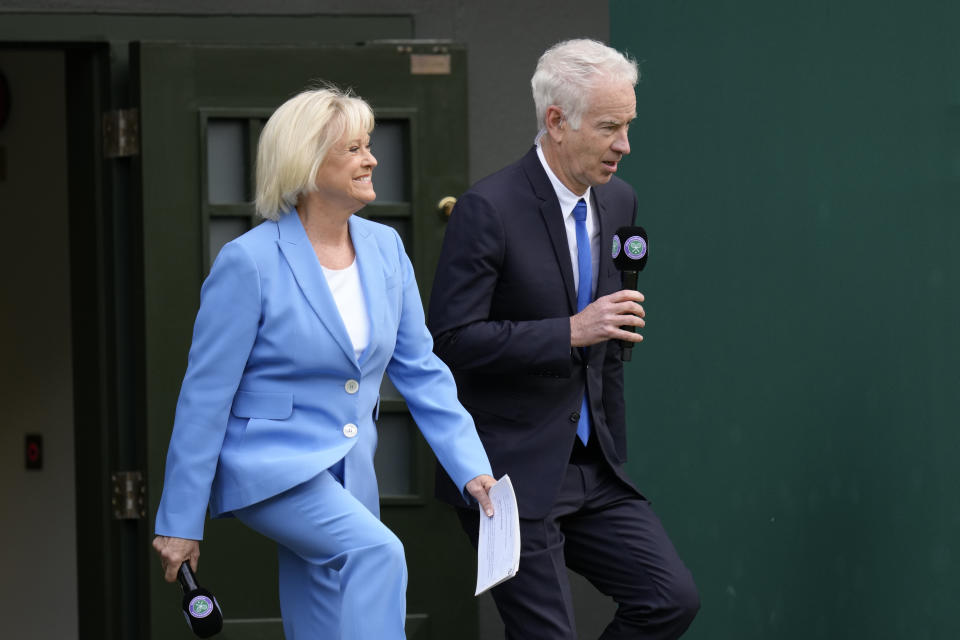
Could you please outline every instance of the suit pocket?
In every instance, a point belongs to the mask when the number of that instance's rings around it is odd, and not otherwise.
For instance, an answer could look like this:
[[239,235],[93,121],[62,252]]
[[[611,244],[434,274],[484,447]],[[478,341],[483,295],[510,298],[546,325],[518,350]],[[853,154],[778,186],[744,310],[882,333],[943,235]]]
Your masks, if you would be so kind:
[[281,392],[264,392],[244,391],[240,390],[236,393],[231,412],[236,416],[242,418],[254,418],[282,420],[291,417],[293,409],[293,394]]

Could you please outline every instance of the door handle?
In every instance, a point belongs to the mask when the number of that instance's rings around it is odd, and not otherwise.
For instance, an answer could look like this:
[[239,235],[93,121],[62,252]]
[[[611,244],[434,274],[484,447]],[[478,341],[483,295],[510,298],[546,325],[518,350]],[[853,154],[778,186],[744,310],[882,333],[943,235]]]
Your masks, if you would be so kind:
[[451,214],[457,199],[452,196],[445,196],[437,202],[437,211],[442,216],[448,218]]

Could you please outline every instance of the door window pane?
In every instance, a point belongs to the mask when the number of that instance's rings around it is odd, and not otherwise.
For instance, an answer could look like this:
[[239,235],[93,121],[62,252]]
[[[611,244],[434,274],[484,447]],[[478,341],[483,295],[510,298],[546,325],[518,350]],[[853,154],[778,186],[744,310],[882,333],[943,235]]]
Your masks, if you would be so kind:
[[404,202],[410,200],[407,176],[409,156],[407,149],[407,136],[408,120],[379,120],[371,135],[372,151],[378,162],[373,174],[375,191],[379,202]]
[[212,264],[219,252],[226,243],[246,232],[249,228],[249,219],[238,217],[217,217],[209,219],[209,262],[208,269]]
[[375,468],[381,496],[406,496],[414,494],[414,471],[415,467],[414,452],[415,437],[412,419],[405,413],[381,413],[377,424],[378,434],[378,444],[375,456]]
[[243,203],[248,199],[246,195],[246,151],[245,134],[247,127],[247,121],[242,119],[212,119],[207,120],[207,178],[208,200],[209,204],[232,204]]

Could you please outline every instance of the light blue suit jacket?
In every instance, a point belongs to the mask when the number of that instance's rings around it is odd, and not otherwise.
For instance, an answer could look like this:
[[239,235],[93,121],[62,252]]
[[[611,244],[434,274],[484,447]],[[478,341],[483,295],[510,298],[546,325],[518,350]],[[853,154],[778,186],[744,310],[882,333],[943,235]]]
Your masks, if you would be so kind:
[[[156,520],[156,534],[201,540],[206,510],[215,518],[275,495],[308,480],[345,457],[359,442],[375,443],[374,414],[384,371],[404,397],[412,416],[443,466],[461,489],[472,478],[492,471],[470,416],[458,402],[454,381],[447,367],[434,355],[413,271],[398,235],[392,228],[352,216],[348,222],[370,320],[370,344],[358,360],[299,215],[295,212],[283,215],[278,222],[266,221],[223,247],[203,285],[186,374],[181,389],[167,458],[163,492]],[[371,447],[368,473],[353,474],[345,486],[377,515],[379,510]]]

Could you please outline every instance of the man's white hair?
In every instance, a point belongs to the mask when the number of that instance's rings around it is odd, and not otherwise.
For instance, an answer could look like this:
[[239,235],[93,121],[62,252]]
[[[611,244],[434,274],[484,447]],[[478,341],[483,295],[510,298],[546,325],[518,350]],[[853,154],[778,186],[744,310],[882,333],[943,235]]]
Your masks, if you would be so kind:
[[554,105],[563,109],[564,117],[575,131],[580,128],[582,116],[586,111],[594,88],[600,83],[614,81],[627,81],[634,87],[640,77],[636,60],[628,58],[618,51],[600,42],[589,39],[575,39],[561,42],[548,49],[540,58],[531,81],[538,125],[543,130],[546,126],[546,114],[548,107]]

